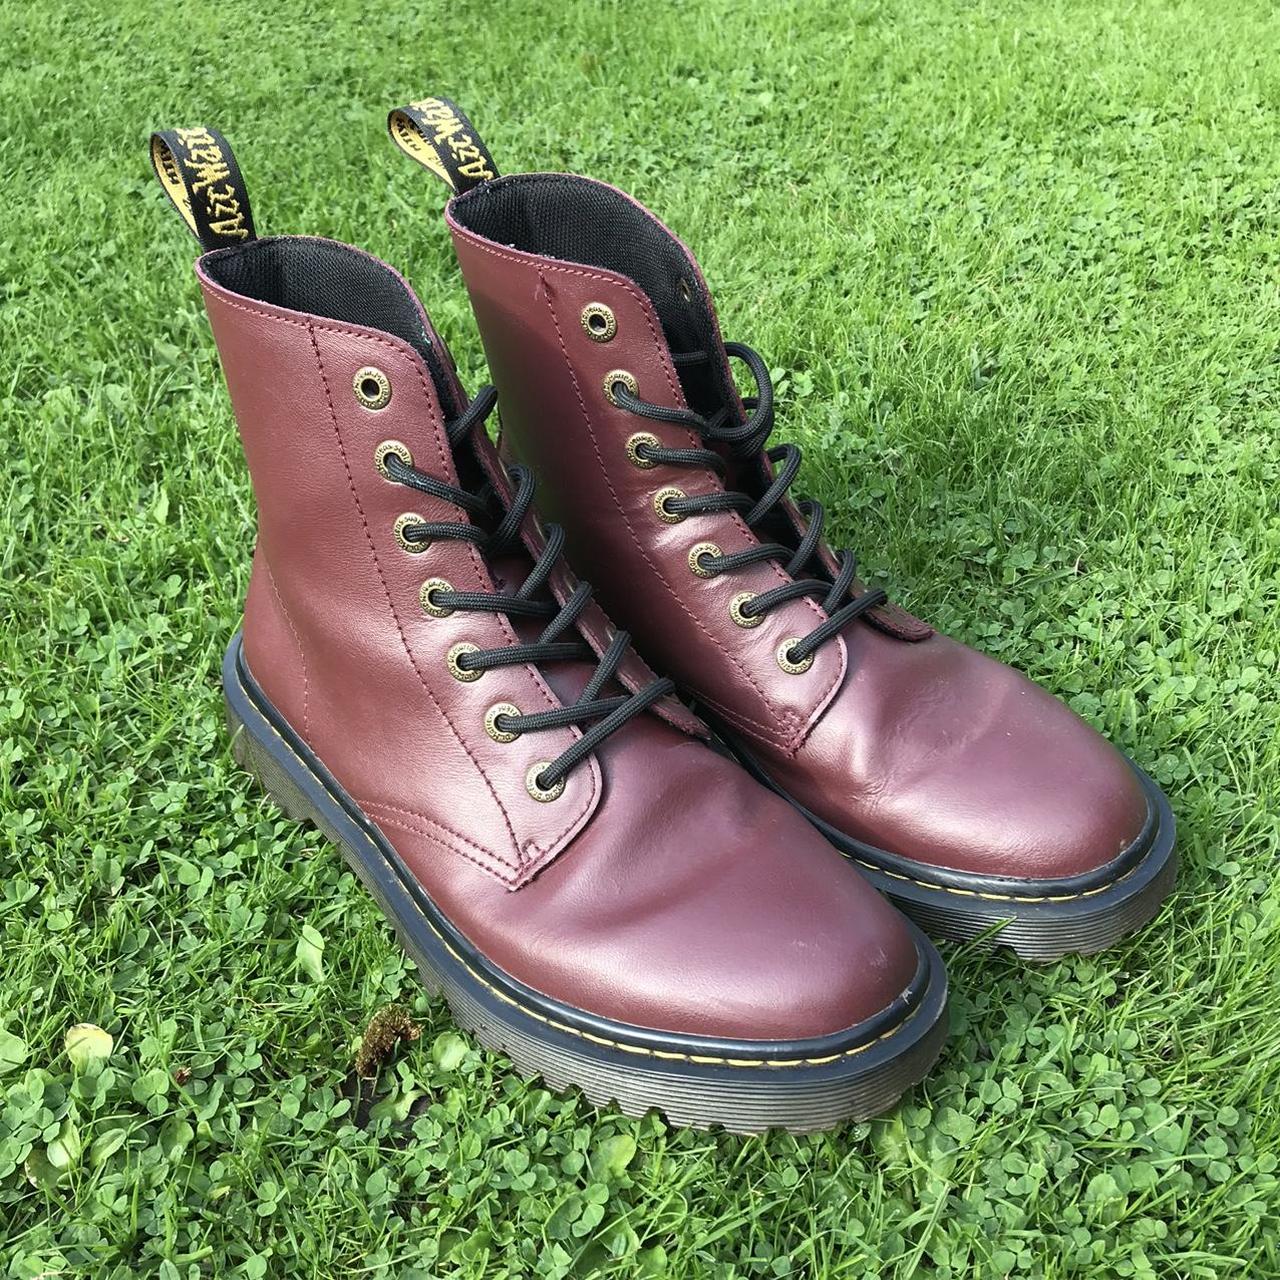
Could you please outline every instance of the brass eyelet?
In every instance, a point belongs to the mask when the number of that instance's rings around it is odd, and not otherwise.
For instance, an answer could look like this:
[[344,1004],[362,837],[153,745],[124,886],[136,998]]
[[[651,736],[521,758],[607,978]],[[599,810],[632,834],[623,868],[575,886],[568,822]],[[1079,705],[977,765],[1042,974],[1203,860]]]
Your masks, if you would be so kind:
[[455,611],[437,604],[434,599],[435,594],[441,592],[453,593],[455,587],[449,582],[441,578],[432,578],[423,583],[419,592],[419,598],[422,609],[429,616],[436,618],[447,618]]
[[615,384],[621,383],[633,397],[638,395],[638,382],[632,374],[624,370],[613,370],[606,374],[602,384],[605,396],[612,405],[618,405],[613,389]]
[[679,523],[686,518],[683,514],[669,510],[667,503],[673,499],[680,499],[686,497],[685,493],[680,489],[675,487],[664,487],[655,493],[653,499],[653,507],[659,519],[666,523],[671,524]]
[[688,279],[682,277],[679,282],[678,289],[681,296],[684,301],[689,302],[693,301],[693,291]]
[[377,470],[388,480],[395,480],[386,464],[388,457],[394,455],[407,467],[413,467],[413,459],[410,449],[403,443],[392,438],[379,443],[374,452],[374,463]]
[[764,614],[746,615],[742,612],[743,605],[756,598],[757,593],[745,592],[735,596],[731,602],[729,608],[730,615],[735,624],[744,628],[753,628],[760,625],[764,620]]
[[704,556],[712,556],[719,557],[723,554],[721,550],[716,544],[709,542],[701,542],[694,545],[688,553],[688,564],[692,573],[701,578],[710,578],[715,576],[713,572],[704,567],[701,561]]
[[485,673],[480,669],[470,670],[462,668],[459,664],[459,658],[465,654],[480,652],[478,646],[468,642],[460,642],[450,648],[446,656],[446,663],[450,673],[457,681],[469,683],[478,680]]
[[365,408],[372,411],[377,411],[386,407],[392,396],[392,388],[388,376],[381,370],[373,366],[366,366],[358,369],[353,378],[353,391],[358,402]]
[[550,788],[543,788],[538,784],[537,779],[542,772],[548,768],[551,762],[547,761],[539,761],[530,767],[526,775],[526,787],[531,797],[537,801],[546,803],[556,800],[564,792],[566,781],[563,776]]
[[602,343],[610,341],[617,333],[617,322],[613,310],[605,304],[597,302],[590,302],[583,307],[581,314],[581,324],[588,337],[597,342]]
[[429,543],[425,541],[413,542],[408,541],[405,536],[406,527],[416,524],[425,524],[426,522],[422,516],[416,513],[409,512],[401,515],[396,519],[393,528],[393,533],[397,542],[403,550],[411,554],[420,554],[426,550]]
[[626,442],[625,448],[628,459],[635,467],[642,469],[651,469],[657,465],[656,460],[647,459],[640,454],[639,449],[643,446],[653,449],[661,447],[661,442],[653,433],[643,432],[637,432],[630,436]]
[[791,648],[800,641],[800,637],[790,637],[782,642],[778,647],[775,655],[777,663],[780,669],[790,674],[802,674],[810,669],[814,661],[814,654],[811,653],[801,661],[796,662],[789,656]]
[[485,716],[484,723],[486,733],[495,741],[499,743],[510,743],[516,740],[521,734],[514,732],[501,730],[496,723],[500,716],[517,717],[521,715],[518,707],[508,702],[502,702],[490,707]]

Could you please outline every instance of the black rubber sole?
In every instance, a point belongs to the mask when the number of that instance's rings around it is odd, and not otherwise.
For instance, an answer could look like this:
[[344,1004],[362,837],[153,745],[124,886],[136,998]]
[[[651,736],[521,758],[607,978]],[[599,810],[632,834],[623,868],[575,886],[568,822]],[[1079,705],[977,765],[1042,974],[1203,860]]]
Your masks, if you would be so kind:
[[804,1134],[881,1114],[925,1075],[940,1053],[947,1031],[947,988],[944,968],[933,946],[913,927],[920,966],[911,986],[888,1011],[835,1037],[796,1042],[708,1041],[616,1023],[558,1003],[492,968],[454,929],[399,860],[391,846],[266,700],[244,664],[238,634],[223,659],[223,681],[234,756],[291,818],[311,822],[335,844],[379,904],[431,992],[444,994],[457,1023],[490,1049],[506,1054],[521,1074],[541,1077],[552,1089],[579,1088],[593,1105],[616,1104],[626,1115],[641,1115],[655,1108],[674,1124],[702,1128],[718,1125],[737,1133],[758,1133],[774,1127]]
[[1166,797],[1138,767],[1130,762],[1148,798],[1149,820],[1139,846],[1093,874],[1051,883],[977,876],[914,864],[852,838],[806,810],[777,785],[747,751],[722,732],[726,747],[755,777],[783,796],[832,842],[868,880],[937,939],[1009,947],[1024,959],[1048,963],[1069,954],[1092,954],[1112,946],[1154,919],[1176,880],[1175,821]]

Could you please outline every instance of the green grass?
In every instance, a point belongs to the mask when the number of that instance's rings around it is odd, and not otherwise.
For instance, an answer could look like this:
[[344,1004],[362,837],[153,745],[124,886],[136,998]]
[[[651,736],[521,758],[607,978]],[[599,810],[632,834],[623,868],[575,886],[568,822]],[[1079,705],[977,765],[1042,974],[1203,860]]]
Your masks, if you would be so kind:
[[[1280,1275],[1280,986],[1279,577],[1280,22],[1270,4],[959,2],[350,4],[30,4],[0,0],[0,408],[4,472],[0,589],[0,1276],[192,1277],[1196,1277]],[[262,801],[230,759],[220,719],[217,660],[238,619],[255,527],[247,479],[190,265],[193,247],[150,175],[144,142],[151,127],[210,122],[231,136],[248,178],[260,231],[312,232],[357,242],[409,272],[476,386],[482,359],[440,217],[443,189],[392,150],[382,134],[386,108],[429,91],[448,91],[470,110],[503,168],[567,168],[620,182],[693,244],[719,298],[726,333],[761,349],[782,378],[781,433],[806,445],[805,485],[895,595],[946,630],[1026,669],[1117,740],[1166,787],[1180,819],[1184,869],[1177,896],[1155,926],[1113,953],[1047,967],[949,948],[955,1031],[939,1068],[892,1116],[821,1138],[737,1139],[624,1119],[522,1082],[454,1030],[441,1003],[425,999],[376,910],[330,847]],[[375,1010],[405,1001],[424,1030],[363,1093],[353,1079],[354,1044]],[[84,1021],[115,1036],[106,1067],[73,1069],[63,1036]]]

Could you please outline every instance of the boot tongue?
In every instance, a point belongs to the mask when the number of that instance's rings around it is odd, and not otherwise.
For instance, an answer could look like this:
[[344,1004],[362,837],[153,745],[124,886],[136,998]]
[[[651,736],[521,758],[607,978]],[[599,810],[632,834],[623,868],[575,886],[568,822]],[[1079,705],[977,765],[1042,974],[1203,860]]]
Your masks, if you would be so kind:
[[706,352],[706,358],[688,362],[676,360],[677,373],[689,408],[708,419],[727,404],[732,415],[739,415],[743,409],[731,372],[711,300],[699,277],[698,288],[683,306],[689,315],[670,325],[663,318],[663,328],[674,356]]
[[[651,298],[675,362],[677,375],[688,407],[708,420],[728,406],[730,423],[742,422],[747,414],[732,373],[710,291],[692,254],[671,232],[661,228],[671,247],[673,261],[682,262],[684,270],[675,289],[666,298]],[[759,465],[756,458],[744,459],[722,444],[707,440],[706,446],[721,454],[726,463],[725,486],[751,491],[760,485]],[[701,357],[682,361],[681,356]]]
[[[655,310],[676,365],[676,370],[689,408],[708,418],[728,404],[734,413],[741,413],[741,403],[732,377],[712,297],[697,262],[685,245],[658,220],[645,212],[651,227],[653,259],[664,267],[643,284]],[[681,356],[705,355],[703,359],[684,361]]]

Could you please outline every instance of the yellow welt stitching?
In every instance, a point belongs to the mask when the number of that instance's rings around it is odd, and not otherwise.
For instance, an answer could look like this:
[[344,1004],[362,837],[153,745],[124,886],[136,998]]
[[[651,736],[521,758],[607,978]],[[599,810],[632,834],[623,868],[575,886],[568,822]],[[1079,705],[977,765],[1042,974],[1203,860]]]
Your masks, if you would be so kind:
[[1008,895],[939,885],[888,870],[861,859],[850,857],[855,864],[884,876],[944,893],[993,901],[1039,903],[1051,902],[1056,903],[1070,902],[1096,895],[1114,888],[1136,873],[1143,866],[1143,859],[1122,875],[1102,886],[1071,895],[1047,896],[1021,895]]

